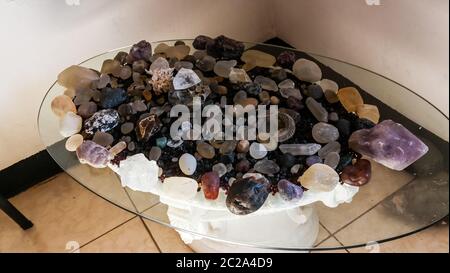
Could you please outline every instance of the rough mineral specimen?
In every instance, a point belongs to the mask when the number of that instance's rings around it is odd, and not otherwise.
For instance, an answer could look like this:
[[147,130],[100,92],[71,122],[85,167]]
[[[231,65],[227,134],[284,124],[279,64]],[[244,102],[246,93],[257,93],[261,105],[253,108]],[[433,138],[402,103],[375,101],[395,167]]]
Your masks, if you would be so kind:
[[250,144],[248,140],[240,140],[237,145],[236,147],[236,151],[240,153],[247,153],[249,150]]
[[277,63],[282,67],[291,69],[294,63],[295,63],[296,57],[295,53],[292,51],[284,51],[280,53],[277,58]]
[[283,179],[279,181],[277,185],[278,191],[282,199],[286,201],[295,201],[300,199],[303,195],[303,189],[299,186],[285,179]]
[[305,59],[298,59],[294,64],[292,70],[293,70],[293,74],[299,79],[303,81],[313,83],[319,81],[322,77],[322,72],[319,66],[315,63],[309,60]]
[[94,134],[97,131],[105,132],[109,131],[117,126],[119,123],[120,117],[119,119],[119,114],[116,110],[112,109],[105,109],[97,112],[88,119],[85,122],[84,126],[86,133],[90,134]]
[[339,182],[339,176],[334,169],[325,164],[317,163],[308,168],[304,173],[298,180],[302,186],[310,190],[322,192],[327,192],[331,191],[336,187]]
[[98,144],[104,147],[108,147],[113,143],[114,139],[112,135],[108,133],[99,131],[97,131],[94,135],[94,136],[92,140],[93,141]]
[[319,143],[328,143],[334,141],[336,141],[339,137],[339,132],[337,128],[330,124],[322,122],[319,122],[314,125],[312,129],[312,135],[315,141]]
[[309,110],[318,121],[324,122],[328,122],[328,113],[327,111],[321,104],[311,97],[308,97],[305,102],[307,107]]
[[359,92],[356,88],[352,87],[345,87],[347,88],[342,88],[338,91],[337,95],[339,99],[339,100],[345,109],[349,112],[356,112],[357,107],[364,104],[363,100]]
[[158,160],[160,157],[162,153],[162,151],[160,147],[154,146],[150,149],[148,157],[150,161],[151,160],[158,161]]
[[124,141],[120,141],[114,145],[109,151],[111,155],[112,158],[121,152],[126,149],[127,145],[128,144]]
[[279,89],[284,89],[293,88],[295,87],[295,83],[290,79],[285,79],[287,80],[284,80],[278,84]]
[[280,171],[280,167],[272,160],[264,159],[255,163],[254,168],[255,171],[259,173],[270,175],[278,173]]
[[339,153],[341,149],[341,145],[340,143],[336,141],[333,141],[328,143],[319,150],[318,153],[319,156],[324,159],[328,153],[334,152]]
[[84,118],[88,118],[92,116],[96,111],[97,113],[97,105],[95,102],[89,101],[90,102],[86,102],[80,105],[78,109],[78,114]]
[[235,83],[239,83],[252,82],[250,78],[247,74],[245,70],[237,68],[231,68],[230,72],[229,77],[230,82]]
[[138,141],[142,141],[146,142],[147,141],[155,134],[161,129],[162,125],[156,114],[151,114],[138,120],[135,131],[136,131],[136,135],[138,139]]
[[312,155],[307,157],[305,162],[307,166],[311,166],[318,163],[322,163],[322,159],[318,156],[316,155]]
[[295,156],[302,155],[312,155],[316,153],[320,150],[321,146],[321,145],[314,143],[311,143],[307,144],[283,144],[279,146],[280,151],[283,153],[289,153]]
[[233,67],[237,65],[237,61],[235,60],[223,60],[216,62],[216,63],[213,70],[217,75],[224,78],[228,78],[231,70]]
[[80,66],[74,65],[67,68],[59,74],[57,82],[61,85],[69,89],[78,90],[82,90],[90,88],[93,82],[99,79],[99,75],[94,71],[90,69]]
[[208,172],[204,174],[203,174],[201,178],[201,183],[203,192],[206,199],[214,200],[217,199],[219,193],[220,183],[220,179],[216,172]]
[[306,95],[312,98],[317,100],[321,98],[323,98],[322,97],[324,93],[321,86],[317,84],[312,84],[308,86],[306,90]]
[[166,59],[167,58],[159,57],[150,65],[150,66],[149,70],[151,74],[158,70],[163,70],[168,69],[171,67]]
[[283,88],[279,90],[282,97],[286,98],[293,97],[301,101],[302,97],[300,90],[296,88]]
[[221,177],[227,173],[228,171],[226,165],[222,163],[218,163],[212,166],[212,171],[213,171],[217,173],[219,177]]
[[[172,68],[167,68],[169,69],[155,69],[153,72],[152,77],[150,82],[152,85],[153,90],[157,96],[161,94],[169,91],[171,87],[171,82],[173,78],[172,74],[173,70]],[[183,67],[180,71],[184,69]]]
[[126,63],[131,64],[134,62],[138,60],[143,60],[149,62],[152,54],[152,50],[151,45],[150,43],[144,40],[143,40],[133,45],[131,48],[129,53],[126,58]]
[[428,147],[418,138],[402,125],[391,120],[385,120],[374,127],[370,129],[364,129],[356,131],[349,137],[349,147],[355,151],[362,154],[387,167],[396,170],[402,170],[417,160],[428,152]]
[[338,94],[339,87],[337,83],[331,80],[327,79],[322,79],[319,84],[321,86],[325,96],[326,100],[330,103],[335,103],[339,102],[339,98],[337,96],[337,92]]
[[197,151],[203,158],[210,159],[214,158],[215,154],[215,148],[205,142],[201,142],[197,144]]
[[340,157],[339,153],[335,152],[330,152],[325,156],[324,163],[325,164],[329,166],[334,169],[337,167],[340,161]]
[[52,100],[51,104],[51,108],[54,114],[58,116],[58,117],[62,117],[68,112],[78,113],[75,105],[70,97],[66,95],[59,95]]
[[101,107],[106,109],[107,108],[113,108],[123,103],[127,98],[127,94],[125,90],[120,88],[114,88],[106,87],[101,91],[100,102]]
[[248,63],[259,67],[271,67],[276,61],[275,57],[273,55],[257,50],[247,50],[242,54],[241,59],[244,63]]
[[82,124],[82,118],[74,113],[72,112],[68,112],[61,118],[59,126],[60,124],[59,130],[60,134],[65,137],[69,137],[77,133],[81,130]]
[[347,184],[354,186],[360,186],[364,185],[369,182],[369,181],[371,177],[371,162],[365,159],[358,159],[354,165],[348,165],[343,169],[341,174],[340,176],[342,181]]
[[258,178],[251,176],[252,177],[243,178],[236,180],[230,187],[226,200],[226,204],[228,209],[234,214],[241,215],[245,215],[254,212],[260,208],[264,203],[268,196],[269,192],[270,183],[264,178]]
[[201,59],[196,62],[196,67],[202,71],[204,72],[208,72],[213,70],[216,64],[216,60],[215,58],[208,55],[206,55]]
[[126,188],[126,186],[135,191],[150,192],[154,186],[158,183],[158,178],[159,168],[155,161],[150,161],[141,153],[128,157],[120,162],[119,174],[120,176],[122,186]]
[[203,35],[198,35],[194,40],[192,44],[195,49],[202,50],[206,49],[207,45],[209,44],[213,44],[214,42],[215,41],[211,38],[207,36]]
[[361,118],[367,119],[369,120],[376,124],[378,123],[380,118],[380,114],[377,106],[373,105],[365,104],[361,105],[358,105],[356,109],[356,113],[360,119]]
[[209,55],[216,57],[220,57],[224,59],[239,59],[243,52],[245,47],[243,43],[224,36],[225,35],[220,35],[213,40],[213,43],[206,43],[206,49]]
[[278,92],[278,86],[275,81],[269,78],[259,75],[255,77],[254,82],[260,85],[262,89],[276,92],[277,90]]
[[79,160],[81,164],[87,164],[95,168],[102,168],[106,167],[109,161],[111,156],[109,151],[105,147],[101,146],[90,140],[86,140],[76,149],[76,153]]
[[190,47],[185,45],[174,45],[176,46],[171,46],[166,49],[165,53],[167,58],[175,60],[181,60],[185,58],[189,53],[190,51]]
[[176,90],[180,90],[189,88],[201,82],[201,80],[198,76],[194,71],[189,69],[181,68],[173,79],[173,85],[175,89]]

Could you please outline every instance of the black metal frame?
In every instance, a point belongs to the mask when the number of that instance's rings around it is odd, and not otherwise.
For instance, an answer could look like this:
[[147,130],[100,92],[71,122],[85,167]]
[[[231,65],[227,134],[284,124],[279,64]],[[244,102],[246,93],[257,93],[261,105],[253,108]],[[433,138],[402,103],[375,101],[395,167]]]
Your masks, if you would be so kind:
[[33,223],[29,220],[16,208],[5,198],[1,195],[0,196],[0,209],[3,211],[13,220],[24,230],[26,230],[32,227],[33,227]]

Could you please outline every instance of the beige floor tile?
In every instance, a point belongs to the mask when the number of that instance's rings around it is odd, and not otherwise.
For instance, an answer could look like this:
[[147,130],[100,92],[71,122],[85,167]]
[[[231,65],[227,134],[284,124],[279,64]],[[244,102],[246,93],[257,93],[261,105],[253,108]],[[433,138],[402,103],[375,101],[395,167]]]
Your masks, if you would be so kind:
[[320,224],[319,228],[319,232],[316,240],[316,245],[320,244],[321,243],[327,239],[331,234]]
[[349,249],[351,253],[366,252],[395,253],[449,253],[449,228],[448,223],[437,223],[437,224],[427,229],[409,236],[380,244],[376,247],[368,248],[359,248]]
[[119,178],[116,173],[109,168],[104,168],[100,169],[91,167],[86,164],[77,163],[66,170],[68,173],[79,181],[86,187],[107,200],[127,210],[134,212],[136,211],[135,207],[131,201],[129,196],[126,191],[122,186]]
[[142,212],[157,204],[159,201],[159,196],[158,196],[154,194],[137,191],[134,191],[128,188],[125,188],[125,189],[129,196],[131,201],[134,205],[136,208],[138,212]]
[[418,230],[440,219],[448,214],[448,174],[438,174],[434,177],[420,178],[416,179],[387,198],[380,203],[374,208],[335,234],[336,238],[345,245],[348,246],[383,240],[387,239]]
[[370,182],[366,185],[360,188],[359,192],[355,196],[352,202],[339,205],[337,208],[330,208],[320,203],[315,206],[318,210],[320,221],[328,231],[330,231],[332,234],[368,210],[388,196],[413,179],[413,178],[409,173],[391,170],[379,164],[372,161],[372,177]]
[[[337,247],[342,246],[334,237],[331,237],[329,238],[317,246],[317,248],[333,248]],[[342,248],[342,249],[329,250],[317,251],[313,251],[313,253],[347,253],[347,251],[346,250]]]
[[139,253],[146,252],[158,253],[159,251],[153,240],[150,236],[142,221],[139,217],[136,217],[131,220],[116,228],[106,234],[82,247],[79,249],[80,253],[114,252],[125,253],[123,252],[132,253]]
[[[192,249],[187,246],[181,239],[178,233],[173,229],[158,223],[145,219],[144,221],[148,227],[154,239],[158,245],[162,252],[170,253],[174,252],[181,253],[191,253]],[[146,211],[145,215],[150,218],[158,220],[163,222],[168,223],[167,215],[166,213],[167,209],[166,205],[160,203],[157,205]]]
[[133,215],[111,204],[88,191],[63,172],[53,180],[36,186],[9,200],[29,218],[36,224],[31,230],[23,231],[3,213],[0,211],[0,252],[67,252],[67,243],[72,241],[76,244],[82,245],[103,234],[133,217]]

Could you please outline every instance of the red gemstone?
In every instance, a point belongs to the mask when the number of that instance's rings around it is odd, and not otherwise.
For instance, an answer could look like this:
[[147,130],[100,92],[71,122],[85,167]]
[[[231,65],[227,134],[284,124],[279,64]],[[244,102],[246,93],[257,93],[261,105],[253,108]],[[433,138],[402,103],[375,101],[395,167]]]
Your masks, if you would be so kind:
[[203,174],[201,178],[201,183],[205,198],[208,199],[212,200],[217,199],[219,193],[220,183],[220,179],[217,173],[215,172],[208,172],[204,174]]
[[354,165],[349,165],[344,168],[340,176],[341,179],[344,183],[355,186],[360,186],[364,185],[369,182],[369,181],[371,177],[371,162],[365,159],[358,159]]

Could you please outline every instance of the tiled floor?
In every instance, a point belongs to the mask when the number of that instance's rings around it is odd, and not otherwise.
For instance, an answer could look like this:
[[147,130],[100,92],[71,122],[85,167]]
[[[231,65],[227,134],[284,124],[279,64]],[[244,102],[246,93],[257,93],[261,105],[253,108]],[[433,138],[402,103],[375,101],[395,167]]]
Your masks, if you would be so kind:
[[[35,226],[27,231],[23,231],[0,211],[0,252],[193,252],[190,248],[184,244],[174,230],[160,224],[144,219],[111,204],[87,190],[66,174],[62,173],[44,182],[9,200],[21,211],[34,222]],[[383,231],[379,221],[390,221],[388,217],[397,218],[388,214],[380,202],[403,186],[411,181],[411,176],[399,173],[385,173],[374,171],[375,176],[370,184],[378,186],[363,187],[352,203],[343,205],[333,210],[318,206],[321,223],[316,246],[325,248],[345,244],[350,246],[359,230],[374,229],[370,233]],[[441,223],[414,235],[386,243],[371,245],[362,248],[344,249],[326,252],[449,252],[449,231],[447,223]],[[132,192],[128,192],[139,203],[133,205],[137,211],[161,212],[161,204]],[[400,226],[395,232],[401,232],[404,227]],[[161,221],[167,216],[160,214]],[[388,174],[391,179],[385,179]],[[405,226],[412,224],[408,222]]]

